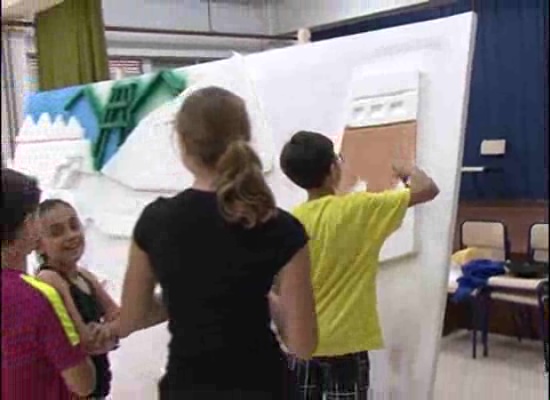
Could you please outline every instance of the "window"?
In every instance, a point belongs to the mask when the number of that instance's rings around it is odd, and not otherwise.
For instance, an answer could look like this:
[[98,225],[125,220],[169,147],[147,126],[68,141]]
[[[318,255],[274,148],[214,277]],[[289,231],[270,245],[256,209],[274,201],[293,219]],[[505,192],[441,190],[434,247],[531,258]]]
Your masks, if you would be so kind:
[[[143,74],[143,60],[136,58],[109,58],[109,65],[110,79],[116,79],[120,70],[122,77],[138,76]],[[26,77],[26,85],[27,91],[31,93],[38,91],[39,84],[38,79],[38,62],[37,58],[34,54],[28,55],[28,73]]]
[[27,89],[27,93],[32,93],[38,91],[39,86],[38,77],[38,64],[37,57],[33,55],[28,55],[28,69],[26,77],[25,76],[26,81],[25,85]]
[[127,77],[138,76],[143,74],[143,59],[115,58],[111,58],[109,61],[110,79],[117,79],[119,70],[123,77]]

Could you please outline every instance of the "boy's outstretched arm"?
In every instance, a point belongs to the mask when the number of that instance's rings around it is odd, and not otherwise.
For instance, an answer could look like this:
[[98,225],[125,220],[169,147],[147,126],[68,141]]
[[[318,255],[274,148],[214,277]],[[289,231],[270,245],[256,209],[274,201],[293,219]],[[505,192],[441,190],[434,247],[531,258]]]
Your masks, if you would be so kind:
[[433,200],[439,193],[439,188],[432,178],[427,175],[424,171],[417,167],[405,167],[400,165],[394,164],[393,169],[397,177],[407,184],[410,194],[409,207],[428,202]]

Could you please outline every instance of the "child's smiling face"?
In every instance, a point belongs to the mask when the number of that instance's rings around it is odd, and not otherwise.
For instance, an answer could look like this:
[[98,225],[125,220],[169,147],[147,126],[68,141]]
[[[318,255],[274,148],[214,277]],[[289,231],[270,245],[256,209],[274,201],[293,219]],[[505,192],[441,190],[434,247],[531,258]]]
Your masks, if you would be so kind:
[[40,238],[38,250],[42,255],[46,256],[48,262],[54,264],[69,265],[76,264],[83,254],[85,243],[82,225],[75,210],[70,206],[63,204],[57,204],[52,208],[43,213],[40,218]]

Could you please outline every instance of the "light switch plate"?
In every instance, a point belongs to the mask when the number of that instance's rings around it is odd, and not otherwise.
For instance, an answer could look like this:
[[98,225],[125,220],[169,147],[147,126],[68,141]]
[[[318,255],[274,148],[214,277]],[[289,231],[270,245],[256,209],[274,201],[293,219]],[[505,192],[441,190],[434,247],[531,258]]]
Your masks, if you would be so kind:
[[492,156],[500,155],[504,155],[506,150],[506,139],[499,139],[497,140],[483,140],[481,144],[480,148],[481,155]]

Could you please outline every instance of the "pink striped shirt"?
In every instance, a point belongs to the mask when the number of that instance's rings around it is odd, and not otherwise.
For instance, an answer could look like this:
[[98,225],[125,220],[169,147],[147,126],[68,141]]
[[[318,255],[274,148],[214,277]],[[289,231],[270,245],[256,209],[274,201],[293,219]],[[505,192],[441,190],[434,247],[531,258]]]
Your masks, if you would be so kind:
[[53,288],[22,272],[3,268],[1,272],[2,286],[1,298],[2,372],[2,399],[11,400],[64,400],[75,399],[66,386],[61,376],[61,372],[77,365],[85,360],[86,355],[81,348],[79,336],[62,303],[58,294]]

